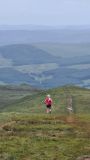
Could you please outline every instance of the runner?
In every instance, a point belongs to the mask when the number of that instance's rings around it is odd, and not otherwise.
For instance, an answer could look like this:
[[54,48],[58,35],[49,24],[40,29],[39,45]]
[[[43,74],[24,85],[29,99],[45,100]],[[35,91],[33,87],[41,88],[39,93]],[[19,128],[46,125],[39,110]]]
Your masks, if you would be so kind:
[[52,100],[50,95],[47,95],[47,96],[44,102],[46,105],[46,109],[47,107],[46,112],[47,113],[51,113],[52,104]]

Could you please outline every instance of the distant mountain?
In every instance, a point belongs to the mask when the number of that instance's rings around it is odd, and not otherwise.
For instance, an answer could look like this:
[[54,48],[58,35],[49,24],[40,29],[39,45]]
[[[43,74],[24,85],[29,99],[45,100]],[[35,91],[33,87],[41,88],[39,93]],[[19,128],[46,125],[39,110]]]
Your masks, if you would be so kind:
[[4,46],[0,47],[0,83],[3,84],[17,84],[26,83],[31,85],[32,86],[44,88],[50,88],[58,86],[69,85],[73,84],[76,85],[87,87],[89,88],[90,86],[90,55],[67,58],[58,57],[54,56],[43,50],[31,45],[20,44],[16,45]]
[[80,56],[90,55],[90,43],[72,43],[74,44],[70,43],[50,43],[46,42],[48,43],[33,43],[33,47],[34,46],[47,52],[53,55],[61,57],[69,57],[69,58],[78,56],[82,57]]
[[[61,26],[55,26],[41,25],[35,25],[29,24],[27,25],[0,25],[0,30],[42,30],[55,29],[59,29],[63,27],[65,26],[63,26],[59,27]],[[64,27],[67,28],[67,26]],[[86,27],[85,26],[85,28],[86,28]]]
[[53,61],[58,60],[58,58],[54,56],[53,56],[47,52],[34,46],[26,44],[17,44],[19,45],[14,45],[4,46],[0,47],[0,53],[3,57],[7,59],[11,59],[13,61],[13,65],[24,65],[35,64],[46,63],[55,62]]
[[46,25],[35,25],[31,24],[23,25],[25,24],[21,25],[0,25],[0,30],[44,30],[59,29],[64,29],[75,30],[90,29],[90,25],[58,25],[54,26]]
[[24,29],[22,30],[0,30],[0,45],[4,45],[19,44],[25,44],[41,42],[56,43],[89,43],[90,41],[90,28],[86,29],[70,29],[66,28],[64,29],[49,29],[41,30],[43,29],[39,30],[37,29],[36,31],[35,29],[29,30]]

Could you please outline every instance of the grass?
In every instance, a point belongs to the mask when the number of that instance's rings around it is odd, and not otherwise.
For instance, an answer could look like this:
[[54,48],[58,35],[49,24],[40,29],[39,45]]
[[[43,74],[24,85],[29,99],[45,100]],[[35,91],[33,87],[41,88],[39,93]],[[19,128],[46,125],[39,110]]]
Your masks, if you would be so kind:
[[[85,155],[89,155],[90,151],[90,123],[89,125],[90,119],[90,115],[88,121],[87,120],[84,124],[80,118],[80,115],[74,117],[74,121],[71,122],[71,123],[66,120],[69,118],[64,115],[63,116],[55,115],[36,114],[32,115],[26,114],[21,114],[15,113],[14,116],[11,113],[11,119],[7,122],[3,124],[2,125],[2,129],[0,132],[0,153],[4,160],[4,156],[7,156],[7,159],[21,160],[29,160],[27,159],[36,160],[60,160],[58,159],[67,160],[73,160],[80,156]],[[7,116],[10,113],[6,113]]]
[[[26,96],[21,97],[21,96],[16,99],[11,103],[10,99],[12,94],[7,94],[9,99],[10,103],[0,108],[0,159],[3,160],[75,160],[79,157],[86,155],[89,156],[90,154],[90,95],[90,90],[71,86],[64,86],[66,87],[52,89],[31,94],[26,94]],[[54,109],[52,109],[52,114],[45,114],[45,106],[43,102],[45,97],[48,93],[52,95]],[[72,96],[73,102],[73,113],[69,114],[67,110],[67,98],[69,95]]]
[[68,96],[71,96],[72,98],[72,104],[74,113],[87,113],[88,115],[88,111],[90,113],[90,95],[90,91],[89,89],[85,89],[77,87],[69,86],[64,86],[66,87],[52,89],[44,91],[40,91],[35,94],[29,95],[23,96],[25,97],[20,97],[14,101],[10,104],[10,103],[4,106],[5,107],[0,108],[1,112],[19,112],[26,113],[24,112],[35,113],[45,113],[45,109],[46,109],[44,104],[44,100],[47,94],[49,93],[53,99],[53,107],[52,112],[55,114],[67,114],[67,100]]
[[20,84],[22,85],[0,85],[0,111],[4,108],[5,108],[10,105],[14,104],[20,101],[20,99],[21,99],[29,95],[29,96],[39,93],[39,90],[30,86],[25,84]]

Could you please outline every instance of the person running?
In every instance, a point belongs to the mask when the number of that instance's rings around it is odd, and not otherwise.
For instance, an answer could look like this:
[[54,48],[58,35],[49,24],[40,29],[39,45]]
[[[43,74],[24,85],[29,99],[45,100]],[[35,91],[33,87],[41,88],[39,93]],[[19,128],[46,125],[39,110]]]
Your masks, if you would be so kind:
[[52,101],[51,96],[49,95],[47,95],[44,102],[46,105],[46,109],[47,107],[46,112],[47,113],[51,113]]

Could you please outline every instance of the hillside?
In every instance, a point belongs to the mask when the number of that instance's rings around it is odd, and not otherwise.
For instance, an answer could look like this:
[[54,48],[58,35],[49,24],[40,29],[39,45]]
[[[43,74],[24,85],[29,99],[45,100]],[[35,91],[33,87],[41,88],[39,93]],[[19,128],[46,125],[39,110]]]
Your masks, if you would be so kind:
[[72,43],[74,44],[70,43],[44,43],[46,42],[41,43],[37,42],[39,43],[33,43],[33,47],[34,46],[47,52],[55,56],[55,55],[61,57],[70,57],[68,58],[72,57],[81,56],[89,55],[90,53],[90,45],[89,41],[88,43],[81,43],[83,42],[77,43]]
[[[90,159],[90,102],[90,90],[77,87],[70,86],[66,86],[61,88],[56,88],[44,91],[34,92],[28,93],[27,88],[24,87],[8,86],[6,87],[2,87],[0,94],[0,101],[8,95],[9,104],[5,105],[4,107],[0,108],[0,156],[1,160],[31,160],[60,160],[58,159],[67,160],[78,160],[78,158],[81,160],[86,160],[86,158]],[[52,113],[47,115],[45,112],[45,106],[42,101],[45,97],[47,93],[50,93],[52,97],[54,102],[53,106]],[[71,96],[73,101],[72,105],[73,107],[73,113],[68,113],[67,108],[67,100],[68,96]],[[10,104],[12,96],[15,96],[14,102]],[[24,93],[21,95],[21,91]],[[18,98],[15,98],[17,94]]]
[[90,115],[82,117],[82,116],[73,117],[72,116],[73,120],[72,122],[68,122],[68,118],[70,118],[71,117],[61,116],[54,115],[56,116],[48,115],[39,115],[19,114],[12,114],[12,115],[3,113],[5,114],[0,114],[0,116],[8,117],[7,122],[5,122],[5,119],[0,128],[0,149],[1,153],[0,154],[0,158],[3,160],[11,160],[9,159],[16,160],[46,160],[60,160],[58,159],[67,160],[79,160],[77,159],[83,160],[83,156],[85,160],[89,160],[90,158]]
[[32,44],[18,44],[14,45],[4,46],[0,47],[0,52],[1,58],[4,58],[9,62],[7,63],[8,65],[11,61],[11,66],[12,64],[16,66],[17,64],[18,66],[21,65],[37,64],[44,63],[48,63],[53,62],[58,59],[56,58],[58,57],[53,56],[47,52],[45,51],[43,51],[43,50],[31,45]]
[[[12,99],[11,99],[13,96],[9,94],[6,95],[8,95],[8,98],[9,104],[4,102],[5,104],[5,106],[0,107],[0,111],[8,112],[21,112],[28,113],[26,112],[33,113],[45,113],[45,107],[44,102],[43,102],[47,94],[50,93],[52,97],[54,102],[53,107],[53,113],[66,114],[68,113],[67,106],[67,100],[70,95],[72,98],[72,103],[73,111],[75,114],[78,113],[90,113],[90,106],[89,108],[90,102],[90,90],[77,87],[73,87],[66,86],[68,87],[64,87],[52,89],[44,91],[43,90],[41,91],[34,92],[34,94],[29,94],[29,92],[26,92],[26,97],[23,91],[23,95],[22,98],[19,91],[19,97],[15,99],[14,100],[12,104]],[[2,92],[1,94],[1,101],[2,99]],[[18,90],[16,90],[16,93],[18,93]],[[15,94],[14,91],[13,94]],[[5,91],[3,92],[5,93]],[[6,92],[7,93],[7,90]],[[5,96],[4,97],[5,99]]]
[[22,85],[0,85],[0,111],[5,108],[9,105],[15,104],[17,102],[21,101],[21,99],[29,95],[29,96],[34,95],[40,92],[40,90],[36,88],[34,88],[29,85],[25,84],[20,84]]
[[[38,46],[27,44],[20,44],[16,45],[12,45],[0,47],[0,83],[3,84],[16,84],[27,83],[33,86],[43,88],[51,88],[66,85],[71,85],[71,84],[89,88],[90,86],[90,76],[89,72],[90,68],[90,61],[89,48],[87,54],[87,55],[72,57],[58,57],[49,53],[49,50],[45,50],[37,47]],[[69,51],[68,49],[67,54]]]

